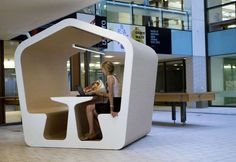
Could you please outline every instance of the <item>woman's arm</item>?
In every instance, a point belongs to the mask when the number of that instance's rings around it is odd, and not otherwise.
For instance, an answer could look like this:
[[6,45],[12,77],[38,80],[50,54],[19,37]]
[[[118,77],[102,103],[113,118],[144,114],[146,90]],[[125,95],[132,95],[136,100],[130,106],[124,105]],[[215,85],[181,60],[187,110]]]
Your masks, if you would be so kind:
[[112,75],[108,75],[107,77],[108,91],[108,96],[110,104],[111,111],[113,111],[113,106],[112,108],[113,104],[113,88],[114,80],[113,82],[114,77],[113,79]]
[[112,75],[108,75],[107,77],[108,91],[109,89],[108,94],[108,96],[110,104],[110,108],[111,114],[114,118],[116,116],[119,114],[116,112],[114,112],[113,108],[114,110],[114,106],[113,97],[114,97],[113,92],[114,79]]

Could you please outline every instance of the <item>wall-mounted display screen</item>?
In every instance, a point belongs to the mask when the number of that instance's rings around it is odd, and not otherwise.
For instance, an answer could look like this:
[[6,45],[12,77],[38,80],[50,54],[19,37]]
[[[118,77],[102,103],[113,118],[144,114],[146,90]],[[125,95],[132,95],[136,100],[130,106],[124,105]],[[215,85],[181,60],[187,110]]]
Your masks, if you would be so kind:
[[170,54],[172,53],[171,40],[171,30],[169,29],[160,28],[152,27],[146,27],[146,44],[154,49],[157,53],[162,54]]

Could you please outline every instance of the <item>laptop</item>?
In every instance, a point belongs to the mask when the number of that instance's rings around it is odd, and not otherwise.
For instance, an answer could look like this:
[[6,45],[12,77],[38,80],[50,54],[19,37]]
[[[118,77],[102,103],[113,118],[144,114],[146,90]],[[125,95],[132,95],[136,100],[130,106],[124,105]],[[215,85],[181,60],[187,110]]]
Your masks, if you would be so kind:
[[80,95],[76,95],[79,97],[86,96],[95,96],[95,94],[85,94],[85,93],[82,87],[80,85],[79,87],[78,85],[77,90],[79,94]]

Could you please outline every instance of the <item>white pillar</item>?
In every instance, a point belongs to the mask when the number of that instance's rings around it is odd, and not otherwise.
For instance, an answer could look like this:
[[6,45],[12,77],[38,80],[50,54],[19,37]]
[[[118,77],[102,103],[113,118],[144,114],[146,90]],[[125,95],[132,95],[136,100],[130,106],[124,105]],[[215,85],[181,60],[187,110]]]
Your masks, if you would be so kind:
[[204,0],[199,0],[195,1],[196,0],[192,1],[192,33],[193,51],[193,56],[200,56],[205,57],[206,54],[205,49],[205,28],[204,5]]
[[[204,92],[207,90],[206,85],[207,78],[206,77],[206,62],[205,31],[205,27],[204,4],[204,0],[192,0],[191,6],[192,10],[191,14],[192,22],[192,51],[193,55],[191,58],[187,58],[186,61],[186,83],[187,92]],[[189,103],[188,106],[191,107],[196,107],[196,103]]]

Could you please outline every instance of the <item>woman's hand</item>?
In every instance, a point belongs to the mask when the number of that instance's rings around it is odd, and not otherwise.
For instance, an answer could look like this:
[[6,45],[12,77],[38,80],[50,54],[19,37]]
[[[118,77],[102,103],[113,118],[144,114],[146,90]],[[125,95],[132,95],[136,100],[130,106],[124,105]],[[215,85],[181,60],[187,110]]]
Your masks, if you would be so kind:
[[111,111],[111,114],[113,118],[117,116],[118,116],[118,112]]

